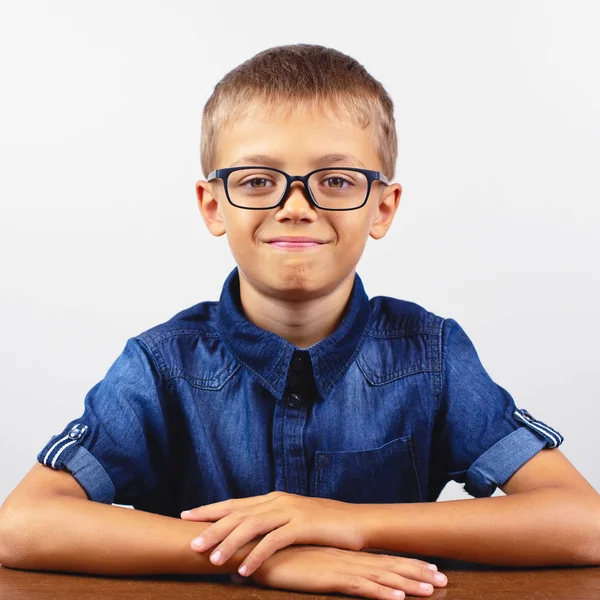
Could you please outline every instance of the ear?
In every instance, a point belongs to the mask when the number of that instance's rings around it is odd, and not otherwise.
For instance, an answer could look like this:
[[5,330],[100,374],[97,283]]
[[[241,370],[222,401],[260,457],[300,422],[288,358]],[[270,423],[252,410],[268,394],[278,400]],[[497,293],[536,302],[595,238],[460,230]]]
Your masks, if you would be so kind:
[[196,192],[198,205],[203,219],[210,232],[215,236],[221,236],[226,232],[225,223],[223,216],[221,207],[217,199],[213,194],[213,189],[210,183],[203,180],[196,181]]
[[384,237],[390,227],[399,204],[402,191],[402,187],[399,182],[385,187],[384,191],[378,201],[378,206],[370,228],[369,235],[375,239],[379,239]]

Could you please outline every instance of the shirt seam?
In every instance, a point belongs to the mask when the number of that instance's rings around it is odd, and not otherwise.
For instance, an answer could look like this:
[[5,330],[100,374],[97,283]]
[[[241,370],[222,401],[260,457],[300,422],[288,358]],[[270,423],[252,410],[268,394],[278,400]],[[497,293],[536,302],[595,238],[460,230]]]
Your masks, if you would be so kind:
[[434,328],[415,328],[411,329],[394,329],[390,330],[372,329],[368,329],[367,333],[370,337],[379,338],[396,338],[407,337],[415,335],[436,335],[440,332]]
[[438,390],[434,390],[434,398],[436,405],[436,414],[441,408],[443,391],[445,383],[445,372],[446,354],[444,350],[444,333],[446,322],[450,319],[442,318],[442,322],[439,330],[438,341],[438,350],[440,358],[440,373],[439,377],[440,383]]
[[[176,336],[185,335],[194,335],[203,338],[216,339],[221,337],[221,333],[216,330],[208,330],[188,328],[180,328],[160,334],[155,334],[146,332],[134,337],[135,339],[144,343],[149,349],[153,349],[164,341]],[[147,340],[143,338],[151,338]]]

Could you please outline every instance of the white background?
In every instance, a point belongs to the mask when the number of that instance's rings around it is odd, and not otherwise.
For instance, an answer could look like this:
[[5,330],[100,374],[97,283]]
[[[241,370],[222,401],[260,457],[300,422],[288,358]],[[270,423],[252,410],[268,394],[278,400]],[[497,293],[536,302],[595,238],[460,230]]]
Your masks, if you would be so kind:
[[[0,17],[1,92],[0,97],[0,372],[0,502],[33,465],[40,448],[83,410],[84,394],[102,378],[129,338],[202,300],[217,300],[224,279],[234,265],[226,240],[209,235],[197,207],[193,184],[200,178],[199,147],[201,112],[216,83],[229,70],[269,46],[302,42],[331,46],[356,58],[385,86],[394,101],[399,143],[396,178],[405,187],[396,219],[384,240],[370,240],[358,268],[369,296],[388,295],[413,301],[442,316],[455,318],[470,336],[489,375],[537,418],[557,428],[566,438],[560,449],[599,491],[598,431],[600,413],[599,354],[599,151],[598,4],[593,2],[310,2],[120,2],[3,2]],[[450,483],[439,499],[468,498],[458,484]]]

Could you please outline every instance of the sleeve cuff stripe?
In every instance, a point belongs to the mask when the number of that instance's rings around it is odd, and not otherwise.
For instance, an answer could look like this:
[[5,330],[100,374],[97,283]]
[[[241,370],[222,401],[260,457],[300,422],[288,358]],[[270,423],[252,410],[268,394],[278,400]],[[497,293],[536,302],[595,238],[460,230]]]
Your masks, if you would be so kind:
[[55,455],[53,460],[52,461],[51,465],[54,469],[56,461],[60,455],[65,449],[78,441],[79,440],[75,439],[63,445],[58,451]]
[[[67,435],[60,439],[52,445],[46,454],[43,461],[44,465],[48,466],[47,461],[50,455],[55,448],[57,446],[62,442],[66,441],[66,440],[70,439],[68,435]],[[54,465],[54,461],[52,465],[53,467]]]
[[542,422],[535,419],[529,415],[529,413],[524,413],[524,409],[518,409],[514,411],[514,417],[526,425],[542,434],[545,438],[549,440],[551,447],[557,447],[565,440],[559,432]]

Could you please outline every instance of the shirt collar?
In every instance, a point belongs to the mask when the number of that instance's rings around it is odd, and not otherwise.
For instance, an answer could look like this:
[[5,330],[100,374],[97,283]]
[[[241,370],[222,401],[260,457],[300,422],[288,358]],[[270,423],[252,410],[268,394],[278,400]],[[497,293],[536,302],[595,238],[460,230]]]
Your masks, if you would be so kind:
[[356,272],[351,295],[342,320],[335,331],[330,335],[307,349],[302,349],[273,333],[257,326],[247,319],[241,307],[238,269],[236,266],[225,280],[220,297],[218,313],[218,327],[224,341],[229,349],[261,382],[270,391],[278,398],[283,397],[288,371],[294,352],[306,353],[310,358],[316,385],[320,396],[324,399],[347,370],[363,343],[370,314],[370,304],[361,279]]

